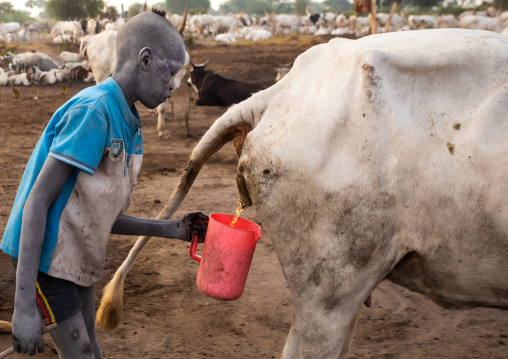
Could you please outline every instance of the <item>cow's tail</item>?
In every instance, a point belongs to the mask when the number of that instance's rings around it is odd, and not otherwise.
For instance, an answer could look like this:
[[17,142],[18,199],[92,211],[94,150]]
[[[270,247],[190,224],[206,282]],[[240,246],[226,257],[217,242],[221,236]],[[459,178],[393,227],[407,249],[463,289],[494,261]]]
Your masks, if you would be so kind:
[[[180,206],[202,167],[209,157],[221,149],[229,141],[235,139],[235,146],[239,155],[247,133],[254,128],[263,111],[263,101],[259,98],[260,93],[241,103],[232,107],[212,125],[196,146],[181,176],[180,180],[166,205],[156,219],[169,219]],[[100,306],[97,313],[96,322],[104,328],[113,329],[119,324],[123,307],[123,288],[126,275],[134,263],[136,258],[151,237],[141,236],[137,240],[124,262],[118,269],[110,282],[104,288]]]
[[0,333],[12,333],[12,324],[9,322],[4,321],[0,321]]

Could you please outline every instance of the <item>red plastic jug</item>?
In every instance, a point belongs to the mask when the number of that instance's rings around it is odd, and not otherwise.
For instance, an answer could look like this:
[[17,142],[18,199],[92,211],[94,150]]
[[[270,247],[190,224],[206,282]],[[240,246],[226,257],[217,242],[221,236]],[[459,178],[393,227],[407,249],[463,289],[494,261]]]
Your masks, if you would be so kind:
[[227,214],[214,213],[210,215],[206,236],[201,256],[197,255],[198,238],[194,235],[190,247],[190,257],[200,263],[196,282],[199,289],[206,295],[219,300],[236,300],[242,295],[257,241],[261,238],[261,230],[258,225],[244,218],[239,218],[232,228],[230,224],[234,216]]

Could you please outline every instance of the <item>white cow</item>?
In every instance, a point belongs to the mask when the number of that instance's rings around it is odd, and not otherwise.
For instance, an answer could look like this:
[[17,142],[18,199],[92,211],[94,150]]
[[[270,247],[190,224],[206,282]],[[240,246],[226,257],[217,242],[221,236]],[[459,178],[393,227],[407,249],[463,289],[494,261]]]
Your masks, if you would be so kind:
[[[239,191],[246,204],[255,206],[258,219],[271,239],[293,298],[294,318],[281,358],[345,359],[352,340],[357,313],[378,284],[386,279],[428,296],[438,304],[459,308],[482,306],[508,309],[508,145],[508,88],[505,83],[508,70],[508,37],[497,33],[456,29],[397,32],[370,36],[357,40],[337,39],[313,47],[298,57],[291,71],[273,86],[232,107],[213,124],[197,145],[169,202],[157,218],[169,218],[178,208],[205,161],[228,141],[236,137],[235,146],[240,157],[237,172]],[[99,311],[101,320],[110,301],[105,297],[122,284],[126,274],[149,237],[140,237],[107,289]]]
[[71,36],[72,35],[63,34],[62,35],[58,35],[53,38],[52,42],[55,44],[61,44],[67,42],[72,42],[73,40]]
[[28,52],[17,54],[13,54],[9,52],[2,59],[10,59],[12,62],[14,68],[16,68],[17,72],[21,71],[29,67],[37,66],[44,71],[46,71],[54,68],[58,68],[58,66],[52,58],[46,54],[41,52]]
[[275,34],[280,36],[281,35],[286,35],[296,33],[298,33],[300,23],[300,19],[297,15],[289,14],[278,14],[274,16],[275,28]]
[[432,29],[436,27],[435,20],[435,16],[427,15],[410,15],[408,18],[408,23],[411,30]]
[[75,62],[79,62],[80,60],[80,54],[78,53],[70,52],[66,51],[62,51],[59,55],[60,60],[64,62],[64,63]]
[[61,69],[52,69],[48,71],[41,71],[38,67],[34,66],[27,70],[27,77],[30,82],[34,82],[41,85],[52,84],[58,83],[67,80],[67,75],[65,71]]
[[83,31],[79,22],[75,21],[59,21],[52,27],[50,35],[51,37],[55,38],[59,35],[68,35],[74,41],[81,37],[85,35]]
[[273,34],[269,31],[265,29],[256,27],[245,27],[240,30],[240,32],[245,39],[249,41],[257,41],[271,38]]
[[452,14],[446,14],[448,15],[444,15],[438,16],[435,20],[436,29],[437,28],[456,28],[460,27],[458,19]]
[[107,30],[92,36],[85,42],[87,43],[81,42],[80,54],[82,58],[87,57],[90,68],[93,73],[97,83],[101,83],[107,79],[114,71],[116,64],[116,45],[117,31]]
[[237,41],[236,36],[232,33],[220,33],[222,34],[217,34],[215,37],[215,41],[217,42],[234,43]]
[[[89,38],[86,43],[82,42],[80,52],[82,58],[88,57],[89,68],[93,74],[96,83],[101,83],[107,79],[114,71],[116,64],[116,43],[117,31],[110,30],[106,30]],[[157,131],[160,137],[166,138],[169,134],[165,127],[165,116],[166,102],[157,107],[158,117]],[[187,53],[185,63],[181,70],[175,75],[175,91],[179,86],[182,79],[185,75],[187,67],[189,63],[189,57]]]
[[105,30],[114,30],[118,31],[122,25],[123,26],[125,23],[125,19],[121,18],[119,18],[115,21],[113,22],[108,22],[105,26]]
[[503,28],[503,20],[500,18],[488,17],[484,16],[472,15],[467,15],[459,18],[459,27],[466,29],[485,30],[497,32],[502,32]]
[[227,33],[237,33],[242,24],[240,20],[233,16],[215,16],[212,18],[212,22],[210,26],[210,29],[213,35],[216,35],[224,32]]
[[12,73],[8,76],[7,85],[14,86],[24,85],[25,86],[29,86],[31,83],[28,77],[27,73],[23,72],[23,73],[16,74]]
[[371,32],[371,22],[369,18],[365,16],[363,16],[351,15],[348,20],[349,27],[358,38],[366,36]]
[[13,39],[16,39],[20,30],[21,26],[19,23],[15,22],[11,22],[7,23],[0,23],[0,34],[6,36],[10,33],[13,37]]
[[0,86],[4,86],[7,85],[8,80],[9,76],[9,73],[7,72],[2,68],[0,68]]

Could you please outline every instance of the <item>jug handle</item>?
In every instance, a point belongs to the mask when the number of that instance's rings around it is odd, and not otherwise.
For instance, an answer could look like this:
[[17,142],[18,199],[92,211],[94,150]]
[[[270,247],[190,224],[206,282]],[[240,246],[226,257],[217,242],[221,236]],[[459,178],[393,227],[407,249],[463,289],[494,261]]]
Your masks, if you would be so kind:
[[197,254],[197,249],[199,241],[199,237],[193,232],[192,234],[192,238],[189,253],[191,258],[196,261],[199,262],[201,261],[201,256]]

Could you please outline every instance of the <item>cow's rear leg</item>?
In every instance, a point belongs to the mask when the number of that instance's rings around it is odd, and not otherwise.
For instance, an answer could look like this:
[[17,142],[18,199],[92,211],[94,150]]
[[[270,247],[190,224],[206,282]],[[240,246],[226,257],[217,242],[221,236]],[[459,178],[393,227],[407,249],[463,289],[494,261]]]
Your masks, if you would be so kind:
[[[373,259],[369,262],[362,262],[361,266],[352,265],[357,257],[348,251],[334,251],[326,246],[334,240],[321,237],[317,242],[311,235],[304,241],[297,241],[299,245],[291,248],[285,247],[286,252],[277,251],[286,280],[293,297],[294,309],[294,317],[292,326],[283,351],[282,359],[331,359],[346,358],[352,341],[357,314],[371,293],[381,281],[387,271],[385,263],[380,256],[379,260]],[[278,239],[285,240],[283,233]],[[360,243],[363,239],[357,239],[356,244]],[[342,248],[347,247],[344,242]]]
[[281,359],[346,359],[353,339],[357,313],[365,298],[354,301],[349,301],[339,308],[331,310],[319,305],[317,302],[303,298],[294,300],[294,321],[285,344]]
[[169,131],[165,128],[165,120],[166,102],[161,103],[157,108],[157,115],[158,113],[157,122],[157,126],[158,136],[164,139],[169,139],[170,135]]

